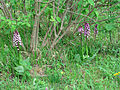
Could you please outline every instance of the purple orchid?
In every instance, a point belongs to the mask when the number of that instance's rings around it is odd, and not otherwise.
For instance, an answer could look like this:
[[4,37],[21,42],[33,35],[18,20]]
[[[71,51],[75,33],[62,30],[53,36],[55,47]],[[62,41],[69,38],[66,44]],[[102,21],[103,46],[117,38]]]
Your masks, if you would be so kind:
[[78,29],[78,32],[80,32],[79,36],[80,35],[84,32],[84,31],[81,25]]
[[47,86],[45,89],[46,90],[48,90]]
[[87,39],[89,35],[90,37],[90,27],[88,23],[85,23],[84,36],[87,36]]
[[18,51],[19,51],[19,45],[23,46],[22,45],[22,43],[20,35],[18,31],[16,30],[15,29],[13,36],[13,47],[16,46]]

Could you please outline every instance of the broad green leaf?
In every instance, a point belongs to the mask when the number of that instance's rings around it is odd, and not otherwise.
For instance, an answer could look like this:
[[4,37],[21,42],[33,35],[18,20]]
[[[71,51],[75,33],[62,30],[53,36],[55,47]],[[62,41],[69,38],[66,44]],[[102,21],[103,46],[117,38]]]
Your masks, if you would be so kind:
[[22,23],[21,24],[21,25],[25,25],[27,23],[24,22]]
[[21,19],[20,16],[17,20],[18,21],[22,20]]
[[25,72],[27,76],[31,76],[30,72],[28,71]]
[[22,66],[17,66],[19,67],[15,67],[15,70],[20,73],[23,73],[24,71],[24,67]]
[[7,22],[8,20],[8,25],[11,26],[12,25],[12,21],[8,19]]
[[104,3],[106,1],[104,0],[100,0]]
[[28,23],[25,24],[29,27],[30,27],[30,24]]
[[55,20],[53,17],[52,15],[50,21],[54,22]]
[[12,24],[16,24],[16,21],[12,21],[11,20]]
[[89,60],[93,60],[97,55],[100,49],[99,48],[93,56],[89,58]]
[[54,23],[54,27],[57,23],[57,22],[56,20]]
[[5,25],[5,21],[1,21],[0,28],[1,28]]
[[64,90],[68,90],[68,86],[67,85],[64,89]]
[[111,7],[110,10],[112,12],[116,11],[115,10],[115,7]]
[[98,19],[99,14],[98,11],[95,11],[95,13]]
[[0,17],[1,20],[6,20],[6,18],[4,17]]
[[20,25],[22,25],[22,22],[17,22],[18,27]]
[[75,57],[75,61],[80,62],[81,62],[81,59],[79,54],[76,54]]
[[15,4],[15,0],[10,0],[11,5],[12,4]]
[[115,27],[111,24],[106,24],[105,27],[108,31],[113,29]]
[[86,11],[84,12],[89,13],[89,10],[87,9],[84,10]]
[[15,31],[16,27],[17,26],[13,25],[11,27],[11,32]]
[[21,58],[20,62],[19,60],[20,65],[24,66],[25,69],[30,70],[32,69],[32,66],[30,65],[29,58],[28,58],[25,60],[24,60]]
[[83,3],[83,1],[81,0],[78,2],[78,8],[80,9]]
[[8,29],[6,31],[5,29],[5,34],[10,34],[10,31],[12,30]]
[[62,9],[60,9],[59,12],[62,13],[65,11]]
[[120,18],[118,18],[118,21],[120,21]]
[[[86,1],[81,4],[85,7],[88,5],[88,1],[87,3]],[[83,0],[79,0],[81,1]]]
[[83,59],[85,59],[89,58],[89,55],[83,55]]
[[88,0],[89,3],[93,6],[94,6],[94,1],[92,0]]
[[56,17],[56,20],[59,22],[61,22],[61,18],[60,17]]

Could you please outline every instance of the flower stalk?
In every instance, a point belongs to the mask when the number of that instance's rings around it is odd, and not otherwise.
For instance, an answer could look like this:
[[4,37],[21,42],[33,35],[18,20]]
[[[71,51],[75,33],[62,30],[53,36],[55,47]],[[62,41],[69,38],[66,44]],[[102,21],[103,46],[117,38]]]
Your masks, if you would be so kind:
[[97,36],[98,32],[97,28],[98,24],[95,25],[94,33],[94,37],[96,40],[96,34]]

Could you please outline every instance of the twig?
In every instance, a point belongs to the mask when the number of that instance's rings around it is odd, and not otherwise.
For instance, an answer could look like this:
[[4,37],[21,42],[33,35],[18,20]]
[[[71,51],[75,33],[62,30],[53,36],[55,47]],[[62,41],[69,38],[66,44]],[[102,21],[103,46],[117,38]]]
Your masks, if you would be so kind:
[[25,0],[22,0],[24,7],[24,11],[23,11],[26,16],[27,14],[25,4]]
[[40,11],[42,12],[38,12],[40,13],[35,15],[40,16],[42,14],[49,4],[50,3],[52,2],[49,0],[45,7]]
[[57,41],[54,42],[51,46],[50,50],[55,47],[53,46],[56,45],[59,41],[59,39],[60,41],[62,37],[63,39],[63,37],[69,30],[72,25],[69,25],[66,31],[59,37]]
[[60,0],[58,0],[58,4],[56,5],[58,5],[56,13],[56,16],[58,16],[58,13],[60,9],[59,7],[60,5]]
[[63,15],[63,17],[61,21],[61,25],[60,29],[58,33],[58,37],[63,29],[63,25],[65,17],[68,11],[67,9],[66,9]]
[[4,0],[1,0],[2,7],[1,8],[7,20],[9,18],[8,14],[6,10],[6,6],[4,2],[2,1]]
[[36,37],[37,27],[38,23],[37,25],[38,21],[37,11],[38,7],[38,2],[35,2],[35,13],[36,13],[35,17],[35,21],[32,34],[31,39],[31,44],[30,45],[32,46],[30,46],[33,53],[33,55],[36,48]]
[[46,33],[46,36],[45,34],[42,44],[43,48],[46,44],[47,43],[44,43],[48,41],[45,41],[49,32],[51,29],[53,25],[53,22]]
[[[53,15],[54,21],[56,17],[55,16],[55,2],[53,2]],[[55,36],[56,37],[57,37],[55,24],[53,25]]]

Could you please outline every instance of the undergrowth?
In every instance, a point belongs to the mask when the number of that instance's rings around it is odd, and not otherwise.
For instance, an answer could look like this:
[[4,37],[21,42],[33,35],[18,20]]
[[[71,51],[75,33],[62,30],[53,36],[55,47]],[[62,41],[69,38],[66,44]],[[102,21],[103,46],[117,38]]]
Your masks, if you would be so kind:
[[[13,48],[9,46],[3,42],[0,47],[0,53],[1,51],[0,58],[0,64],[1,68],[0,75],[0,87],[2,90],[6,90],[14,88],[15,89],[27,89],[44,90],[47,88],[56,90],[61,89],[69,90],[72,89],[76,90],[82,89],[80,90],[88,89],[86,90],[93,89],[97,90],[106,89],[120,89],[120,78],[118,74],[118,76],[114,76],[114,74],[120,71],[119,64],[120,60],[119,53],[120,48],[119,47],[119,43],[110,44],[112,43],[107,44],[103,43],[97,43],[93,41],[94,43],[94,47],[92,47],[92,44],[87,47],[83,48],[83,57],[81,57],[81,47],[79,43],[74,42],[70,41],[70,43],[65,46],[58,46],[57,48],[61,47],[59,50],[55,49],[51,51],[45,48],[39,48],[39,51],[37,51],[34,56],[28,52],[22,52],[22,51],[18,53],[16,48]],[[87,55],[88,52],[88,57]]]

